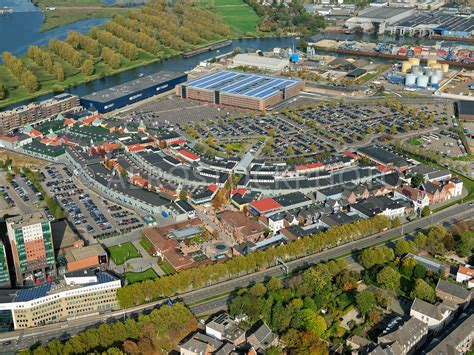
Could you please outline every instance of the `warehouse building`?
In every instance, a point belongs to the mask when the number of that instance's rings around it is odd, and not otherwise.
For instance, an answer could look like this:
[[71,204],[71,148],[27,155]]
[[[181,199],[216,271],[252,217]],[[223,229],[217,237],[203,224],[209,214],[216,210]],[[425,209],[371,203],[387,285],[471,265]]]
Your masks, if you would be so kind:
[[369,7],[360,11],[357,16],[348,19],[345,24],[348,29],[357,29],[359,28],[366,32],[384,33],[386,27],[391,25],[397,22],[412,16],[415,12],[415,8],[404,8],[382,7]]
[[194,100],[232,107],[239,107],[259,111],[263,111],[268,107],[276,104],[299,93],[304,87],[304,82],[300,80],[250,73],[231,71],[226,70],[213,73],[188,82],[184,84],[176,86],[176,95],[186,99]]
[[233,65],[235,66],[254,67],[259,69],[277,71],[281,71],[285,69],[289,64],[289,60],[287,59],[272,58],[249,54],[237,54],[233,59]]
[[474,32],[474,17],[470,16],[462,16],[441,12],[434,13],[430,11],[416,13],[416,16],[412,16],[396,22],[386,27],[386,32],[395,35],[418,37],[438,35],[445,37],[470,38]]
[[457,106],[458,116],[460,120],[465,121],[474,121],[474,101],[461,100],[457,102]]
[[150,97],[173,89],[178,84],[185,82],[187,79],[187,74],[176,72],[159,72],[154,74],[147,76],[116,86],[97,92],[91,94],[81,98],[81,104],[87,109],[92,111],[96,110],[101,113],[109,112]]

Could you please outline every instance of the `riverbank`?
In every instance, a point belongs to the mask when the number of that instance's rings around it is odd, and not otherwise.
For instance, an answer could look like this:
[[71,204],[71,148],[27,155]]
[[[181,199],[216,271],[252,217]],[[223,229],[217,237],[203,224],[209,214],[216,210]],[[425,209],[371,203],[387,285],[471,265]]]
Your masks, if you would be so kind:
[[[103,74],[97,73],[88,78],[79,73],[70,78],[68,76],[63,84],[63,89],[55,92],[59,93],[63,91],[80,96],[84,96],[97,91],[135,79],[141,74],[148,75],[161,70],[174,71],[187,71],[192,69],[202,61],[212,58],[220,54],[220,50],[213,50],[188,58],[183,58],[182,52],[169,53],[162,58],[157,58],[150,55],[141,61],[129,62],[127,66],[116,70],[109,69]],[[282,37],[271,36],[262,38],[241,38],[232,40],[232,45],[225,48],[225,51],[231,51],[239,47],[241,50],[252,49],[270,50],[275,47],[288,47],[292,46],[294,41],[293,37]],[[34,93],[29,93],[21,87],[17,88],[14,96],[11,95],[8,99],[0,101],[0,109],[9,109],[38,100],[44,100],[52,97],[54,92],[52,87],[58,82],[51,80],[47,88],[43,88],[39,91]],[[4,67],[0,65],[0,82],[4,82]],[[199,47],[206,47],[220,42],[223,40],[216,40]],[[69,66],[66,62],[65,66],[70,70],[79,71]],[[10,76],[7,71],[7,76],[12,77]]]

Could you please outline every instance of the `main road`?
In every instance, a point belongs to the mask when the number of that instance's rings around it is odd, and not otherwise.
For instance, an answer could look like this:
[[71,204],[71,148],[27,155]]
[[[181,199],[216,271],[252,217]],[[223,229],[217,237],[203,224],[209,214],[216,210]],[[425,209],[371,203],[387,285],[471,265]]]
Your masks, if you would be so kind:
[[[227,294],[232,291],[246,286],[254,282],[264,280],[273,276],[279,276],[323,261],[340,257],[377,244],[388,243],[398,236],[402,237],[407,234],[426,228],[431,225],[474,217],[474,207],[471,202],[452,206],[430,216],[418,219],[393,229],[383,232],[327,250],[290,261],[286,263],[288,270],[284,270],[282,266],[274,266],[261,271],[242,276],[209,286],[197,289],[177,296],[190,306],[191,310],[198,315],[213,312],[226,305],[227,297],[219,298],[215,296]],[[144,312],[148,312],[161,305],[163,300],[150,303],[109,313],[101,314],[33,328],[0,334],[1,352],[13,351],[29,347],[38,342],[46,343],[50,340],[56,338],[66,338],[80,332],[89,327],[97,325],[103,322],[112,322],[116,319],[124,319],[128,317],[134,317]]]

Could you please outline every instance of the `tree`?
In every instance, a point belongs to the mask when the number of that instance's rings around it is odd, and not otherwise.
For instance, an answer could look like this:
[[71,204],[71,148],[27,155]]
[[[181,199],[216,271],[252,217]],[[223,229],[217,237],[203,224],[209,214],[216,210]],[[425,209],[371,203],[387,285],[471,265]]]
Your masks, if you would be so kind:
[[425,247],[427,242],[427,236],[421,232],[419,232],[415,238],[415,243],[418,249],[421,249]]
[[266,294],[267,290],[265,286],[261,282],[257,282],[256,284],[252,286],[249,290],[249,294],[253,296],[255,298],[259,297],[263,297]]
[[374,295],[371,291],[367,290],[364,290],[356,295],[356,303],[360,313],[364,315],[374,307],[375,303],[375,299]]
[[431,213],[429,206],[425,206],[425,208],[424,206],[421,212],[421,217],[425,217],[430,215]]
[[56,80],[63,82],[65,78],[64,71],[60,63],[55,62],[53,65],[53,70]]
[[280,278],[272,277],[268,282],[267,286],[268,290],[272,292],[275,291],[280,290],[282,286]]
[[448,230],[442,226],[435,226],[430,229],[428,233],[428,237],[426,247],[428,252],[433,255],[444,255],[446,251],[446,246],[445,248],[444,240]]
[[1,82],[0,85],[0,100],[4,99],[6,96],[6,92],[5,88]]
[[81,69],[82,73],[87,76],[89,76],[93,75],[94,71],[94,65],[92,61],[93,60],[87,59],[83,62]]
[[413,298],[417,298],[430,302],[434,302],[436,298],[435,292],[434,288],[425,281],[422,279],[418,278],[416,281],[415,287],[411,293],[411,297]]
[[398,240],[396,244],[395,253],[400,256],[403,255],[410,253],[416,253],[417,250],[416,245],[414,242],[405,240]]
[[390,290],[395,290],[399,288],[400,286],[400,280],[401,276],[399,272],[393,268],[389,266],[385,266],[377,275],[377,282],[384,288]]
[[423,174],[419,173],[418,173],[413,177],[412,177],[411,181],[411,185],[414,187],[419,187],[425,182],[425,178]]
[[179,199],[185,201],[188,199],[188,193],[186,189],[181,189],[179,195]]
[[413,274],[415,268],[417,264],[415,260],[411,257],[404,259],[401,266],[400,267],[400,273],[405,276],[409,278],[411,278]]
[[303,273],[303,279],[308,286],[314,291],[312,292],[318,292],[325,288],[326,286],[329,281],[329,276],[326,274],[324,274],[315,268],[311,268]]
[[417,264],[414,268],[413,272],[413,276],[418,279],[423,279],[425,276],[427,271],[425,267],[423,265]]
[[394,259],[394,254],[393,249],[386,247],[375,249],[364,249],[360,255],[360,261],[364,268],[369,269],[376,265],[382,265]]
[[465,257],[471,254],[471,253],[474,248],[474,231],[464,231],[459,234],[456,246],[456,250],[457,254],[461,257]]

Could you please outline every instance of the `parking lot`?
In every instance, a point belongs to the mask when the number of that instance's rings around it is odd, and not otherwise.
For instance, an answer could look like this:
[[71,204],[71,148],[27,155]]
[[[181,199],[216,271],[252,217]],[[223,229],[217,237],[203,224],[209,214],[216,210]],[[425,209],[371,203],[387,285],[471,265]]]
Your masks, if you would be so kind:
[[44,183],[45,187],[49,194],[57,200],[65,212],[68,219],[82,235],[87,235],[93,238],[102,238],[111,236],[121,233],[125,233],[144,226],[138,216],[122,207],[103,199],[101,199],[91,193],[87,192],[73,181],[73,175],[69,168],[65,166],[56,167],[54,166],[46,166],[43,173],[45,177]]
[[149,102],[130,111],[119,113],[117,117],[130,121],[138,122],[143,121],[147,127],[151,128],[156,127],[160,127],[196,121],[211,119],[215,119],[227,115],[238,115],[242,111],[224,108],[208,104],[194,102],[177,98],[173,94],[153,102]]

